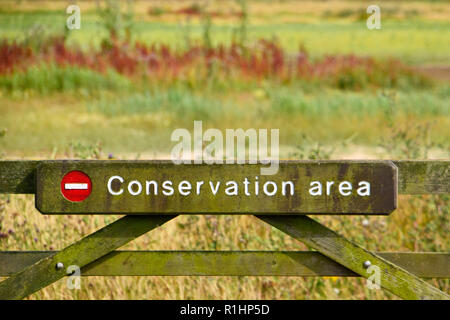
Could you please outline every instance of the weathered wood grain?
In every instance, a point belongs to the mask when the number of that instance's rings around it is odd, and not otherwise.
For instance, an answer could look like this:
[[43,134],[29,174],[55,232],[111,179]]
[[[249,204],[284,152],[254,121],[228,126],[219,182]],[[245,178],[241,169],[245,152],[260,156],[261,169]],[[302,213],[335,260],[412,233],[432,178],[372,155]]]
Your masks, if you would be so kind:
[[[4,300],[21,299],[62,278],[66,275],[66,268],[70,265],[76,265],[82,267],[98,259],[132,240],[149,231],[156,228],[175,217],[176,216],[125,216],[58,252],[52,255],[40,260],[33,264],[14,274],[0,283],[0,300]],[[65,267],[59,270],[56,269],[56,263],[61,262]]]
[[450,296],[415,276],[411,273],[376,254],[368,251],[343,237],[309,217],[305,216],[298,216],[294,217],[286,216],[267,216],[259,215],[258,218],[320,252],[331,259],[365,278],[369,278],[371,275],[363,265],[367,261],[381,270],[380,279],[380,286],[404,299],[450,299]]
[[[406,161],[393,161],[398,168],[398,190],[399,194],[446,194],[450,193],[450,161],[446,160]],[[2,160],[0,163],[0,193],[23,194],[35,194],[35,170],[41,161],[27,160],[19,160],[15,161],[7,160]]]
[[446,160],[437,160],[435,161],[431,160],[429,161],[393,161],[398,168],[399,175],[398,184],[398,189],[400,194],[450,194],[450,161]]
[[11,194],[35,194],[35,175],[36,169],[40,162],[41,161],[25,160],[19,160],[15,161],[7,160],[0,160],[0,193]]
[[[81,269],[81,276],[327,276],[354,277],[360,276],[318,252],[308,251],[114,251],[87,265]],[[377,252],[376,254],[420,277],[427,278],[450,278],[450,253],[411,253]],[[7,252],[0,252],[0,276],[9,276],[55,253],[51,251],[11,251]]]

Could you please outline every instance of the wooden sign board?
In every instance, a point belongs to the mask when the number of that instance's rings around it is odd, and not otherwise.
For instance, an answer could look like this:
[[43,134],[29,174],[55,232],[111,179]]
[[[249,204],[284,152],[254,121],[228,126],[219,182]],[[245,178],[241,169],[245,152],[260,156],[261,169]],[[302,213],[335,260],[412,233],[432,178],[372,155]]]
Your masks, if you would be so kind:
[[47,214],[258,214],[294,215],[299,214],[388,214],[395,210],[397,203],[397,167],[389,161],[280,161],[278,173],[273,175],[261,175],[260,170],[263,165],[257,164],[203,164],[197,165],[183,164],[177,165],[169,161],[43,161],[37,169],[36,179],[36,208],[41,212]]

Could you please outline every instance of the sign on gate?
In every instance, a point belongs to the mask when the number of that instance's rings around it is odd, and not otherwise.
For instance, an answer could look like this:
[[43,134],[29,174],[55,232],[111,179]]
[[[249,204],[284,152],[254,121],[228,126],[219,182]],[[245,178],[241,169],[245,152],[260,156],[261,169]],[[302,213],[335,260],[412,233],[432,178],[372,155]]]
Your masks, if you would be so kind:
[[92,191],[92,183],[90,179],[87,175],[80,171],[71,171],[64,176],[61,181],[61,192],[63,197],[70,201],[75,202],[79,202],[85,200],[89,196]]
[[277,175],[260,175],[260,165],[255,164],[207,165],[175,164],[169,161],[45,161],[40,164],[37,170],[36,208],[41,212],[48,214],[257,214],[278,214],[282,215],[309,214],[388,214],[396,208],[397,198],[397,168],[391,161],[291,161],[281,162]]

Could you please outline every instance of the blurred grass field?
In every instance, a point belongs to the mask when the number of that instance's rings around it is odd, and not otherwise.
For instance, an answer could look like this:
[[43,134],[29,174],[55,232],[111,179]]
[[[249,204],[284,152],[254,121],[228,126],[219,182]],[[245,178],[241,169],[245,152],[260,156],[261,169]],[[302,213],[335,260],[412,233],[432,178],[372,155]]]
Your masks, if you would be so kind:
[[[447,1],[414,1],[410,2],[396,1],[379,1],[383,14],[382,29],[369,33],[365,25],[367,17],[365,11],[367,4],[363,1],[276,1],[268,5],[263,1],[251,1],[249,8],[248,36],[250,40],[276,37],[287,50],[293,52],[301,45],[305,46],[313,57],[321,56],[325,54],[342,54],[349,53],[382,57],[396,57],[407,63],[418,64],[448,64],[450,53],[448,42],[450,35],[449,9]],[[165,43],[177,47],[185,47],[187,39],[198,40],[202,38],[204,22],[201,17],[173,13],[184,8],[190,8],[195,1],[135,1],[133,7],[135,20],[133,24],[133,39],[149,43]],[[46,34],[63,33],[66,18],[64,1],[39,1],[35,3],[31,1],[24,1],[19,5],[14,1],[3,1],[0,8],[0,34],[4,37],[18,39],[34,36],[40,37]],[[108,35],[96,10],[95,1],[78,1],[82,12],[82,28],[70,34],[68,43],[76,43],[86,47],[99,45],[102,39]],[[219,13],[211,27],[213,44],[229,43],[237,30],[238,18],[234,15],[239,9],[233,0],[224,5],[221,1],[209,1],[208,10]],[[197,1],[198,6],[204,6],[208,1]]]
[[[126,21],[120,21],[121,43],[111,38],[111,29],[105,28],[107,21],[98,13],[97,2],[104,6],[105,1],[77,1],[81,8],[82,28],[68,33],[64,30],[66,1],[8,1],[0,1],[0,42],[5,60],[0,63],[0,106],[0,158],[50,159],[77,158],[151,159],[168,157],[172,146],[170,135],[175,128],[193,129],[193,120],[203,120],[204,128],[280,128],[281,159],[448,159],[450,155],[450,45],[450,4],[446,1],[380,1],[382,30],[369,31],[366,27],[366,1],[277,1],[247,0],[248,20],[243,21],[239,2],[207,1],[133,1],[130,9],[123,3],[120,18],[133,8],[129,36],[123,30]],[[65,279],[29,297],[33,299],[396,299],[382,290],[368,290],[362,279],[273,277],[91,277],[82,279],[82,290],[66,290]],[[398,210],[388,217],[316,217],[328,226],[371,251],[449,251],[449,196],[400,196]],[[181,216],[161,228],[141,237],[124,248],[146,250],[306,250],[305,246],[249,216]],[[0,250],[58,250],[118,218],[111,216],[43,216],[34,209],[32,196],[0,195]],[[257,76],[240,66],[202,65],[210,47],[229,49],[244,30],[246,39],[240,59],[244,63],[253,52],[262,70]],[[307,66],[326,74],[318,77],[289,77],[290,61],[296,61],[307,53]],[[261,38],[284,55],[272,64],[282,66],[278,74],[263,69],[265,49],[257,46]],[[169,68],[154,72],[147,60],[156,54],[162,62],[167,54],[164,45],[170,48]],[[184,68],[182,55],[191,55],[190,49],[201,58]],[[450,292],[450,280],[429,280],[445,292]],[[342,55],[350,55],[350,67],[333,62]],[[130,72],[115,60],[122,58],[137,71]],[[376,62],[367,72],[366,57]],[[171,78],[169,71],[178,70],[179,64],[182,71]],[[132,45],[137,41],[143,45],[137,50]],[[335,63],[338,69],[325,69]],[[105,56],[115,49],[117,55]],[[51,37],[60,37],[53,45]],[[104,70],[96,67],[106,62]]]
[[[42,157],[56,150],[60,152],[74,140],[89,144],[102,143],[105,149],[116,154],[145,153],[168,154],[170,150],[167,140],[174,127],[192,128],[192,119],[208,119],[207,126],[225,128],[231,126],[277,128],[282,126],[281,143],[288,149],[296,144],[304,133],[327,144],[348,139],[360,146],[376,145],[390,136],[394,121],[398,127],[407,127],[412,123],[420,125],[432,124],[430,139],[448,150],[449,124],[449,93],[448,70],[440,67],[449,65],[450,49],[445,44],[450,35],[449,6],[445,1],[422,2],[382,1],[382,30],[370,31],[365,27],[365,2],[347,1],[287,1],[275,2],[269,6],[263,1],[249,1],[248,8],[247,36],[250,45],[259,38],[275,38],[288,55],[296,53],[299,48],[306,50],[312,61],[326,55],[350,53],[379,59],[394,58],[417,68],[435,66],[427,75],[443,70],[443,80],[433,85],[401,83],[395,87],[370,87],[355,91],[324,87],[320,82],[312,83],[305,82],[286,84],[270,80],[240,81],[239,77],[227,79],[219,85],[189,80],[190,74],[169,85],[150,80],[143,81],[110,71],[103,75],[93,71],[77,68],[34,67],[26,71],[0,77],[0,106],[2,114],[0,126],[9,132],[0,144],[10,155]],[[224,6],[220,1],[201,2],[189,1],[134,1],[131,41],[139,40],[147,44],[166,44],[181,51],[190,45],[203,44],[207,27],[213,46],[230,43],[241,23],[237,14],[240,8],[235,1]],[[3,1],[0,5],[0,38],[27,43],[39,47],[49,37],[64,33],[65,1]],[[82,12],[82,28],[69,33],[65,41],[68,47],[75,46],[87,51],[97,47],[109,36],[94,1],[79,1]],[[207,3],[207,11],[215,14],[209,26],[201,15],[177,14],[181,9],[198,8]],[[159,103],[169,97],[176,100]],[[63,120],[69,114],[72,121]],[[352,81],[360,81],[357,74]],[[114,96],[119,91],[120,100]]]

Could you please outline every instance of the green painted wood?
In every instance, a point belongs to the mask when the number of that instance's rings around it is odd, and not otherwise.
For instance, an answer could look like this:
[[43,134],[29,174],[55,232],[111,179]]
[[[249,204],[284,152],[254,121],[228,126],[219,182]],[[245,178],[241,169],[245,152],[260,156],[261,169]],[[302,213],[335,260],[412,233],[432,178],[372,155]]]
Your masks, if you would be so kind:
[[[450,161],[446,160],[427,160],[423,161],[393,161],[398,168],[398,190],[399,194],[448,194],[450,189],[450,175],[449,171],[450,165]],[[35,194],[35,170],[41,161],[27,160],[0,160],[0,193],[4,193]]]
[[[144,161],[48,161],[40,164],[37,170],[36,208],[41,212],[48,214],[256,214],[388,214],[395,210],[397,203],[397,168],[389,161],[322,161],[280,162],[277,175],[260,175],[262,165],[245,164],[199,165],[177,165],[170,161],[162,162]],[[88,175],[92,182],[92,192],[88,198],[79,202],[73,202],[66,199],[61,192],[61,182],[64,176],[71,171],[81,171]],[[314,181],[320,184],[321,195],[312,194],[310,190]],[[152,184],[147,189],[147,182],[154,182],[156,186]],[[169,182],[171,186],[171,194],[167,191]],[[345,183],[346,187],[341,189],[341,183]],[[363,187],[367,184],[370,188]]]
[[450,299],[450,296],[415,276],[411,273],[376,254],[368,251],[343,237],[309,217],[305,216],[289,217],[291,216],[267,216],[259,215],[258,218],[320,252],[331,259],[365,278],[369,278],[372,274],[369,274],[364,266],[364,262],[368,261],[373,265],[379,267],[381,271],[380,278],[380,286],[400,297],[404,299]]
[[[353,277],[360,276],[318,252],[308,251],[114,251],[91,263],[82,268],[80,276],[328,276]],[[450,278],[450,253],[408,253],[380,252],[376,254],[420,277],[429,278]],[[11,251],[9,252],[0,252],[0,276],[9,276],[44,258],[56,253],[51,251]]]
[[[53,255],[46,257],[16,273],[0,283],[0,300],[13,299],[21,299],[60,279],[66,275],[66,268],[70,265],[76,265],[81,268],[145,233],[156,228],[175,217],[176,216],[125,216],[58,252]],[[55,265],[59,262],[64,263],[64,268],[57,270]]]

